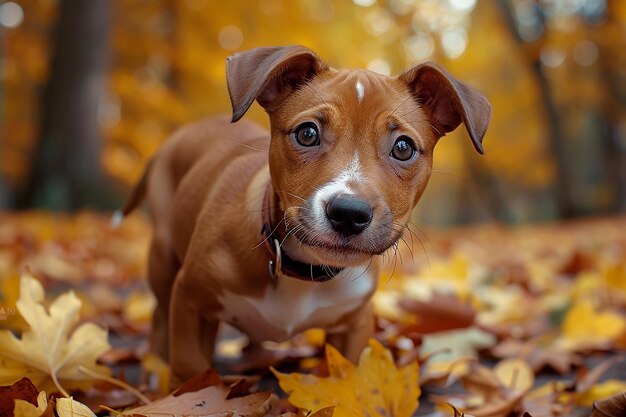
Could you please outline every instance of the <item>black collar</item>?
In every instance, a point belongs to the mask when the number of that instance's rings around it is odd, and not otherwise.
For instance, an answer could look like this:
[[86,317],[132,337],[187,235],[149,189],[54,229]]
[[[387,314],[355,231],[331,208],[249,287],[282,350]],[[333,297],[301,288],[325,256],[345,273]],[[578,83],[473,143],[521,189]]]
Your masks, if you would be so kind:
[[263,206],[262,215],[263,223],[261,231],[262,245],[269,259],[269,269],[270,275],[274,280],[278,279],[279,275],[283,275],[300,280],[316,282],[324,282],[331,279],[344,269],[342,268],[308,264],[297,261],[291,258],[285,253],[281,251],[280,245],[286,234],[284,223],[282,220],[276,225],[272,220],[272,213],[277,212],[278,218],[282,219],[284,214],[282,210],[272,208],[273,189],[270,181],[266,190],[263,202]]

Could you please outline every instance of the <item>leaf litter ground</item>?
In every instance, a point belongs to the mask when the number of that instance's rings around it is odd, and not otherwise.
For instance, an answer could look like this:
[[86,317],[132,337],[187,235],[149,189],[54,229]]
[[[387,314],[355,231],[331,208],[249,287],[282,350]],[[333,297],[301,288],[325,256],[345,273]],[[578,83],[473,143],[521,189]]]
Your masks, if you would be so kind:
[[[335,351],[327,347],[328,362],[324,361],[323,332],[311,330],[287,343],[269,343],[260,348],[246,348],[245,338],[232,329],[225,329],[217,349],[221,378],[186,394],[203,396],[207,390],[226,404],[238,404],[252,398],[259,400],[257,416],[298,410],[283,400],[251,397],[248,388],[260,384],[266,390],[278,392],[277,377],[292,403],[319,416],[365,415],[416,416],[456,415],[495,416],[589,416],[593,401],[600,401],[595,415],[618,416],[626,407],[626,367],[620,356],[626,345],[626,217],[513,228],[493,224],[448,231],[414,230],[391,252],[381,258],[386,267],[374,300],[377,313],[377,337],[357,366],[348,363]],[[37,385],[30,397],[33,410],[47,401],[38,391],[64,392],[97,411],[99,403],[118,410],[140,405],[132,390],[139,389],[144,399],[158,405],[182,400],[168,395],[168,368],[147,352],[150,313],[155,303],[143,281],[150,231],[142,216],[131,217],[118,229],[112,230],[106,217],[89,213],[61,217],[39,212],[0,214],[0,327],[12,331],[1,334],[0,385],[10,385],[25,375]],[[89,372],[127,381],[127,388],[103,379],[96,383]],[[28,345],[35,337],[53,341],[44,352]],[[57,416],[69,408],[75,403],[57,401]],[[44,285],[41,290],[22,276],[32,274]],[[107,351],[102,336],[106,330],[113,349]],[[248,374],[243,381],[225,374]],[[16,351],[23,355],[16,366]],[[19,295],[27,287],[30,297]]]

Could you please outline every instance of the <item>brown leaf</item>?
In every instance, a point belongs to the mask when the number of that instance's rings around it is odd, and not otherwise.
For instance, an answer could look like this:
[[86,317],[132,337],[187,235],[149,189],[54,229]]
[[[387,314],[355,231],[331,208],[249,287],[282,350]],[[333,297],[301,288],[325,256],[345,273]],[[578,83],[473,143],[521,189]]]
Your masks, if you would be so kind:
[[483,395],[488,403],[490,398],[499,397],[501,394],[502,386],[498,379],[492,370],[485,367],[477,363],[472,363],[471,365],[472,369],[470,373],[461,378],[463,385],[468,392]]
[[220,417],[232,415],[251,417],[261,417],[270,409],[271,392],[261,392],[227,400],[229,388],[223,385],[213,385],[194,391],[177,392],[177,396],[170,395],[147,405],[123,411],[119,416],[134,417],[138,416],[153,417],[161,417],[179,415],[203,417]]
[[128,391],[120,388],[117,386],[107,382],[103,383],[99,383],[83,391],[77,391],[72,394],[73,399],[87,406],[93,410],[98,410],[101,404],[110,408],[117,409],[126,408],[130,406],[138,404],[137,397]]
[[490,351],[498,358],[518,358],[525,359],[536,373],[544,368],[548,367],[563,375],[571,371],[572,366],[576,366],[581,364],[582,360],[580,356],[573,353],[551,348],[552,347],[542,345],[532,340],[526,342],[522,342],[518,340],[509,339],[500,343]]
[[473,416],[467,415],[461,412],[452,404],[448,402],[447,405],[449,406],[453,409],[454,413],[454,417],[471,417]]
[[221,378],[218,372],[214,369],[209,369],[205,371],[196,375],[188,380],[182,385],[172,393],[172,396],[177,397],[186,393],[191,392],[197,391],[201,389],[213,386],[217,386],[222,384]]
[[596,384],[602,376],[606,372],[617,363],[622,362],[625,358],[621,356],[615,356],[601,362],[588,372],[586,368],[581,368],[576,377],[574,388],[575,392],[584,392],[590,390],[592,386]]
[[594,261],[591,255],[587,253],[579,251],[574,251],[570,256],[570,257],[561,268],[561,273],[571,276],[574,276],[579,273],[588,270],[592,269],[594,265]]
[[251,381],[247,379],[241,379],[229,386],[229,391],[226,399],[238,398],[250,394],[250,389],[256,384]]
[[490,401],[486,401],[484,405],[470,410],[473,416],[478,417],[506,417],[510,415],[510,413],[518,409],[525,393],[520,392],[515,395],[508,396],[504,398],[495,398]]
[[626,415],[626,391],[603,400],[597,401],[593,403],[593,409],[592,413],[590,417],[622,417]]
[[34,384],[26,376],[10,386],[0,386],[0,417],[13,417],[15,399],[19,399],[24,400],[36,406],[37,402],[38,391]]
[[399,302],[400,307],[409,313],[416,315],[422,319],[416,324],[411,326],[411,330],[422,334],[469,327],[474,323],[476,312],[472,306],[466,303],[461,302],[457,296],[450,294],[446,294],[435,292],[429,300],[425,301],[409,299],[401,299]]

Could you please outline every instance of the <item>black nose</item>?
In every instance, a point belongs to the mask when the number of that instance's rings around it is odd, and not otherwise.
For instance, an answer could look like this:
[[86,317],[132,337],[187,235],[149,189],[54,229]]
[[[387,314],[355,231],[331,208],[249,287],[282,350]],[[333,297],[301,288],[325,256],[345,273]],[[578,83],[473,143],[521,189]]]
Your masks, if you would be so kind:
[[358,234],[365,230],[372,220],[373,213],[372,208],[369,203],[355,196],[351,195],[342,194],[333,198],[326,206],[326,213],[332,225],[333,229],[345,236],[354,235]]

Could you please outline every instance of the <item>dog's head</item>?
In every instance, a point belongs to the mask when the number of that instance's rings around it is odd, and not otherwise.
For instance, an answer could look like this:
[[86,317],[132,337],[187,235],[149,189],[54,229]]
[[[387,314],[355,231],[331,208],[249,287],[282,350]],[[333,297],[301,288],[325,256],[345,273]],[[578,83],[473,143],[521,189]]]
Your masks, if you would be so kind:
[[455,79],[443,69],[432,63],[421,64],[396,77],[390,77],[364,70],[333,69],[324,64],[313,51],[301,46],[259,48],[235,54],[227,59],[227,82],[233,109],[233,121],[239,120],[255,100],[268,112],[271,125],[269,164],[273,185],[285,214],[288,233],[297,239],[300,256],[311,262],[341,267],[361,263],[391,247],[400,237],[413,209],[423,192],[431,174],[433,151],[438,139],[463,122],[477,152],[483,153],[482,139],[486,131],[491,109],[487,100],[471,87]]

